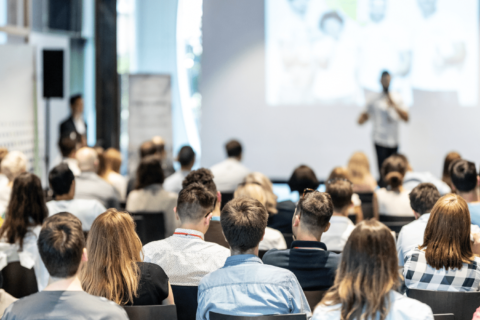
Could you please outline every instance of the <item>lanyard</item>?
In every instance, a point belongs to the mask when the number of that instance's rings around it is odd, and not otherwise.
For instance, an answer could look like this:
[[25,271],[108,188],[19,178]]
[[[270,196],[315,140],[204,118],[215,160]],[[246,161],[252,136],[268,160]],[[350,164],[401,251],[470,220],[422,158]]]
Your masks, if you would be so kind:
[[204,239],[200,236],[195,234],[185,233],[176,232],[173,234],[178,235],[193,236],[197,237],[203,240]]

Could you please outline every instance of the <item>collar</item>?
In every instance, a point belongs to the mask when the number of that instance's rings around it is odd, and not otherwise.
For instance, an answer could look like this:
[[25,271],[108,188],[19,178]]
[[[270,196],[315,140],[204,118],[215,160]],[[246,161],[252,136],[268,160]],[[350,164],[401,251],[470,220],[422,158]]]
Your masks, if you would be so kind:
[[211,221],[220,221],[220,216],[212,216]]
[[196,230],[188,229],[177,228],[176,230],[175,228],[174,236],[181,237],[195,238],[204,240],[204,234],[201,232]]
[[322,250],[326,251],[327,249],[326,245],[324,243],[315,241],[301,241],[295,240],[297,241],[293,241],[291,245],[291,248],[296,249],[303,249],[318,250]]
[[421,215],[417,221],[425,221],[425,222],[429,220],[430,214],[431,213],[426,213],[422,215]]
[[252,264],[263,264],[262,260],[257,256],[256,255],[248,254],[239,254],[241,255],[237,255],[231,256],[227,258],[224,267],[234,266],[247,263]]

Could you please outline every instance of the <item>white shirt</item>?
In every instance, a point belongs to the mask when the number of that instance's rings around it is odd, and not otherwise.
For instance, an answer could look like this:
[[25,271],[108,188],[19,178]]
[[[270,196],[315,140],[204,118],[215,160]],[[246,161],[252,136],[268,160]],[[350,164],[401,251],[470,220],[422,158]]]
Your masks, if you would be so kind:
[[84,121],[82,117],[83,116],[78,116],[80,117],[73,117],[73,121],[77,132],[81,135],[84,135],[86,132],[86,126]]
[[190,172],[191,171],[178,170],[170,176],[166,178],[163,184],[164,189],[167,191],[178,194],[182,189],[182,183],[185,178]]
[[330,220],[330,227],[328,231],[322,234],[321,241],[327,246],[327,250],[332,251],[342,251],[351,233],[355,228],[355,226],[351,220],[347,217],[341,216],[332,216]]
[[8,186],[8,184],[3,187],[0,187],[0,215],[4,217],[7,208],[10,200],[12,189],[12,187]]
[[53,215],[60,212],[67,212],[71,213],[77,217],[82,223],[82,227],[83,231],[89,231],[93,222],[98,216],[106,211],[106,209],[100,202],[96,200],[84,199],[74,199],[72,200],[50,201],[46,204],[49,212],[49,216]]
[[49,278],[49,274],[38,252],[37,241],[41,229],[41,225],[33,227],[29,227],[26,235],[23,241],[23,249],[21,252],[20,249],[19,244],[10,244],[5,241],[5,239],[0,240],[0,270],[7,266],[8,263],[19,261],[22,266],[28,269],[34,268],[37,282],[38,290],[41,291],[48,285]]
[[70,170],[71,170],[75,177],[79,176],[81,173],[81,171],[78,165],[78,161],[76,159],[70,158],[64,158],[62,161],[62,162],[67,164]]
[[259,250],[266,250],[275,249],[282,250],[287,249],[287,247],[284,236],[281,232],[275,229],[266,226],[265,233],[263,240],[260,242],[259,246]]
[[382,188],[375,191],[378,203],[379,209],[379,214],[389,216],[413,216],[413,211],[410,205],[410,201],[409,196],[410,190],[406,190],[399,192],[389,190]]
[[217,187],[218,191],[223,192],[234,192],[238,186],[250,172],[241,162],[234,158],[229,158],[211,167],[211,170],[214,176],[214,181]]
[[423,183],[431,183],[435,185],[441,195],[447,194],[451,192],[451,188],[446,183],[439,179],[429,172],[417,172],[407,171],[404,178],[403,183],[403,187],[407,190],[413,190],[418,184]]
[[[376,144],[385,147],[396,147],[399,143],[399,127],[400,117],[394,107],[389,106],[387,98],[384,93],[381,93],[367,105],[366,111],[373,123],[373,139]],[[394,103],[401,109],[405,110],[403,102],[399,94],[392,92],[391,91],[390,96]]]
[[106,179],[117,191],[120,196],[120,200],[121,202],[125,202],[126,201],[126,197],[128,181],[125,177],[118,173],[112,171],[107,175]]
[[226,260],[230,255],[230,250],[218,244],[204,241],[204,234],[195,230],[177,228],[174,235],[163,240],[155,241],[149,243],[143,247],[144,255],[144,262],[154,263],[160,266],[165,272],[169,278],[171,285],[188,286],[198,286],[201,280],[205,275],[218,269],[224,266]]
[[9,180],[8,179],[6,176],[6,175],[0,173],[0,188],[2,188],[7,185],[8,185]]

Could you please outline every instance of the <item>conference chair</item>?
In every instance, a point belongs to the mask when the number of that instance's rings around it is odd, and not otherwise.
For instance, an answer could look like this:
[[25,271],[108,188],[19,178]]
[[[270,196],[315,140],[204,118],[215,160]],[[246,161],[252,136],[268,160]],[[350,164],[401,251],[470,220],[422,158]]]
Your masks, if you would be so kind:
[[455,316],[454,320],[471,320],[476,310],[480,305],[480,292],[459,292],[437,291],[411,289],[407,289],[407,296],[420,301],[430,306],[434,314],[452,314]]
[[434,319],[437,320],[455,320],[455,318],[454,314],[434,314]]
[[367,220],[374,217],[373,204],[373,195],[372,191],[367,193],[358,193],[360,199],[362,203],[361,206],[363,214],[364,220]]
[[411,216],[392,216],[384,215],[380,214],[379,218],[380,222],[384,223],[384,224],[397,234],[398,234],[403,226],[415,220],[415,217],[410,212]]
[[153,241],[165,239],[165,229],[164,212],[130,212],[131,215],[136,225],[136,230],[139,237],[143,245]]
[[172,285],[172,291],[174,298],[175,304],[177,311],[177,320],[196,320],[196,313],[198,305],[197,297],[198,295],[198,286],[182,286]]
[[233,199],[234,195],[233,193],[221,193],[221,208],[222,210],[226,203],[227,203]]
[[210,320],[305,320],[307,319],[306,314],[295,314],[277,315],[251,316],[241,316],[229,315],[221,314],[213,312],[209,312],[209,314]]
[[177,314],[175,305],[149,305],[145,306],[123,306],[130,320],[177,320]]
[[325,295],[327,291],[305,291],[304,289],[304,293],[306,297],[311,310],[313,311],[318,304],[323,298]]
[[263,257],[268,250],[259,250],[259,254],[258,255],[260,259],[263,259]]
[[205,235],[205,241],[210,242],[212,242],[220,245],[228,249],[230,249],[230,247],[227,242],[223,233],[223,230],[220,221],[210,221],[210,225]]
[[14,297],[19,299],[32,294],[38,292],[38,287],[36,278],[35,273],[33,268],[29,269],[22,266],[19,261],[8,263],[6,267],[1,270],[2,275],[3,279],[3,289],[8,293]]

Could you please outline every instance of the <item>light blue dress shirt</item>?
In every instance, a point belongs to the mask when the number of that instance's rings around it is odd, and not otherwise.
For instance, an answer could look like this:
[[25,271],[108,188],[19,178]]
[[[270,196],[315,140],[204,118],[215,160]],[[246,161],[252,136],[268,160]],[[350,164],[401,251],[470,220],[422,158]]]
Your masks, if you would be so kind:
[[399,266],[404,266],[404,260],[406,253],[412,250],[416,247],[423,244],[425,230],[431,213],[424,213],[419,219],[412,222],[404,226],[401,230],[398,237],[397,242],[397,246],[398,262]]
[[311,311],[302,289],[295,275],[288,270],[264,264],[256,255],[236,255],[227,258],[224,267],[205,276],[201,281],[198,292],[198,306],[196,320],[209,320],[209,312],[232,315],[251,316],[304,313],[310,319]]

